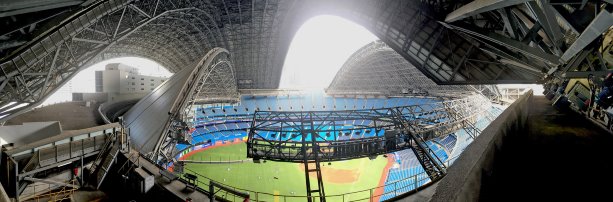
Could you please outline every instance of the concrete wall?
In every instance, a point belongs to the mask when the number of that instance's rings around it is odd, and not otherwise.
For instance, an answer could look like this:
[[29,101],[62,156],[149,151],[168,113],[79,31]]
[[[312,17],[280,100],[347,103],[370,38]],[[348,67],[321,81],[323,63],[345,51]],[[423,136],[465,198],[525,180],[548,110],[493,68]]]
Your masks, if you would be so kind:
[[511,105],[487,127],[463,153],[448,170],[447,175],[439,182],[435,192],[430,201],[440,202],[457,201],[479,201],[479,197],[481,189],[482,176],[492,171],[496,151],[500,150],[505,136],[522,132],[526,127],[529,110],[529,104],[532,97],[532,90]]
[[106,70],[104,71],[103,72],[103,92],[112,93],[119,93],[120,87],[120,78],[121,74],[120,70]]
[[34,109],[25,113],[8,120],[4,125],[20,125],[29,122],[40,122],[59,121],[63,130],[75,130],[97,126],[104,123],[103,121],[97,112],[98,103],[90,103],[90,106],[86,106],[86,102],[65,102]]
[[33,142],[42,139],[57,135],[61,133],[62,129],[59,122],[55,121],[56,122],[41,122],[23,123],[23,125],[0,126],[0,145],[10,143],[14,143],[15,147]]
[[108,101],[108,93],[104,92],[99,92],[95,93],[73,93],[73,96],[72,101],[79,101],[94,102],[103,103]]
[[140,99],[146,96],[149,93],[133,93],[127,94],[113,93],[109,93],[107,103],[113,103],[120,102],[137,99]]

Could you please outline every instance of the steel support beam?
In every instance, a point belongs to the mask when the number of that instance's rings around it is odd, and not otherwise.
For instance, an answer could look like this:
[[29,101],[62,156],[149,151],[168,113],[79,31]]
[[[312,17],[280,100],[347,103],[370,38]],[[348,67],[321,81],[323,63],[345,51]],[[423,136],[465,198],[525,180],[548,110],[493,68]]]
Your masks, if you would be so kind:
[[444,22],[452,22],[468,17],[476,15],[481,13],[499,9],[510,6],[531,1],[529,0],[475,0],[455,10],[447,15]]
[[81,0],[66,0],[59,2],[45,1],[41,1],[37,2],[31,2],[14,1],[11,3],[7,3],[8,1],[4,1],[2,7],[0,7],[1,11],[0,14],[0,18],[3,17],[11,16],[28,13],[64,7],[78,5],[84,2]]
[[584,49],[584,48],[598,37],[600,36],[613,25],[613,14],[606,10],[602,10],[577,39],[564,53],[561,57],[561,61],[567,62],[573,57],[580,51]]
[[594,76],[595,78],[599,78],[599,77],[608,75],[609,73],[613,73],[613,71],[569,71],[562,74],[562,77],[567,78],[587,78],[590,74]]
[[538,21],[543,28],[549,38],[550,42],[553,47],[554,53],[561,54],[560,47],[561,42],[562,38],[562,33],[554,12],[554,8],[545,1],[543,0],[539,0],[539,3],[532,1],[528,2],[527,4],[536,17]]
[[511,38],[517,39],[517,35],[515,33],[516,29],[514,28],[516,27],[514,22],[509,15],[509,11],[508,13],[504,8],[498,10],[504,23],[505,29]]
[[451,28],[471,35],[497,44],[508,48],[524,54],[530,57],[541,60],[548,63],[557,65],[561,63],[558,56],[546,53],[539,49],[509,38],[499,34],[486,31],[478,31],[467,28],[461,26],[450,24],[443,24]]

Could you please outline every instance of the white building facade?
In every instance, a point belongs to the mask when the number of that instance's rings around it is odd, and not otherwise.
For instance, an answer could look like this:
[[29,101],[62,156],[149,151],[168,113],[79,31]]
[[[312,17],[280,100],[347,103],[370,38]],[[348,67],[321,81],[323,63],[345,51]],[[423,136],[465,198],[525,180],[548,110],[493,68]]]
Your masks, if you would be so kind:
[[95,76],[95,87],[96,93],[105,93],[109,95],[107,101],[116,101],[130,99],[139,98],[153,91],[158,86],[167,80],[168,80],[168,77],[164,77],[140,75],[138,69],[134,67],[119,63],[110,63],[105,66],[105,70],[101,71],[96,71]]
[[148,93],[154,90],[159,85],[168,79],[165,77],[160,77],[140,75],[137,68],[119,63],[111,63],[106,65],[105,70],[96,72],[96,92],[105,92],[111,94],[135,94]]

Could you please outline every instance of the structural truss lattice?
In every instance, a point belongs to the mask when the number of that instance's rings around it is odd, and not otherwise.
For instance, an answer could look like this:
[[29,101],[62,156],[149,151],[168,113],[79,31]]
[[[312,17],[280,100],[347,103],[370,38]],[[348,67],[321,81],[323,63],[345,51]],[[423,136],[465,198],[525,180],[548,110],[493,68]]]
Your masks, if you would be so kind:
[[[27,42],[3,47],[13,47],[11,52],[4,51],[0,64],[0,121],[8,119],[40,103],[83,68],[102,60],[124,56],[138,56],[153,59],[174,72],[193,65],[206,53],[215,47],[226,48],[232,55],[237,85],[241,89],[273,89],[278,86],[282,67],[291,39],[300,26],[311,17],[324,14],[336,15],[358,23],[372,32],[410,63],[438,84],[533,83],[556,71],[565,71],[574,66],[563,65],[572,62],[598,38],[604,29],[608,29],[612,22],[609,1],[571,1],[560,3],[541,0],[535,1],[429,1],[411,0],[361,1],[337,0],[290,1],[268,0],[207,0],[197,1],[175,0],[161,1],[101,0],[84,6],[67,17],[60,14],[46,30]],[[0,40],[17,40],[20,35],[13,31]]]

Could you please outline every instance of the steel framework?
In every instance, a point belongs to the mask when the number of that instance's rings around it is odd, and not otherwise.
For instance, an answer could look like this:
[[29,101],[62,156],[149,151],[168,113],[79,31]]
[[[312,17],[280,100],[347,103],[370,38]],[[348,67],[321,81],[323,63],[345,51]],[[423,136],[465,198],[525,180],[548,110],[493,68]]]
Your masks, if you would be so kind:
[[214,48],[189,68],[186,68],[175,74],[166,82],[138,102],[124,115],[134,146],[142,153],[147,154],[150,159],[160,163],[175,162],[174,158],[176,151],[176,144],[181,141],[189,141],[189,128],[193,128],[194,107],[203,100],[211,98],[224,98],[237,100],[239,95],[234,74],[234,69],[228,50],[221,48]]
[[541,71],[549,75],[555,73],[562,74],[568,71],[572,71],[582,63],[592,63],[586,60],[586,55],[591,54],[600,58],[601,65],[590,71],[599,70],[602,66],[606,69],[599,47],[608,45],[602,42],[603,34],[613,26],[613,18],[611,2],[585,0],[581,1],[512,0],[506,1],[484,0],[486,1],[471,1],[457,2],[440,23],[465,37],[478,41],[482,44],[481,49],[502,57],[501,62],[525,68],[530,71]]
[[[352,20],[370,30],[406,60],[438,84],[532,83],[540,80],[548,73],[555,72],[558,65],[570,60],[598,35],[601,30],[610,26],[611,13],[606,9],[610,4],[597,1],[589,1],[576,5],[572,3],[559,5],[540,0],[509,6],[494,3],[474,9],[462,9],[475,5],[464,1],[423,1],[417,0],[357,1],[337,0],[333,1],[225,0],[184,1],[178,0],[160,1],[100,0],[87,6],[67,17],[57,16],[63,20],[58,24],[47,25],[48,29],[10,53],[4,55],[0,61],[0,121],[6,120],[39,104],[79,71],[96,62],[114,57],[135,56],[153,59],[174,72],[190,66],[213,47],[223,47],[233,54],[232,61],[236,66],[235,73],[239,89],[272,89],[278,86],[284,59],[293,35],[304,22],[314,16],[324,14],[333,14]],[[593,19],[593,23],[589,24],[570,21],[575,17]],[[452,12],[457,12],[465,18],[453,18],[444,22],[445,17]],[[597,15],[582,15],[583,10]],[[21,40],[10,35],[8,40]],[[566,30],[561,35],[557,30]],[[576,34],[580,40],[573,40]]]
[[164,140],[155,149],[153,154],[156,160],[164,162],[169,162],[174,161],[175,152],[178,141],[184,140],[191,136],[188,132],[189,128],[193,128],[194,108],[198,101],[204,98],[216,98],[226,96],[230,99],[238,99],[239,96],[234,75],[232,63],[230,59],[230,54],[227,50],[220,48],[215,48],[202,58],[200,62],[196,65],[195,70],[192,74],[190,81],[185,83],[186,87],[178,99],[179,103],[176,103],[171,109],[171,119],[167,124],[160,140]]
[[[324,195],[319,162],[334,161],[375,156],[405,149],[412,149],[423,167],[433,181],[440,179],[446,172],[443,163],[426,144],[426,140],[448,134],[462,128],[474,139],[480,132],[473,124],[478,116],[487,114],[487,110],[491,108],[489,100],[481,95],[474,95],[468,97],[426,104],[389,108],[354,110],[324,111],[259,111],[255,112],[248,137],[247,146],[248,157],[256,159],[264,159],[291,162],[299,162],[304,163],[308,198],[314,197],[311,194],[316,192],[321,199]],[[353,135],[353,131],[362,129],[378,131],[385,130],[384,134],[362,138],[342,139],[343,136]],[[312,189],[309,177],[309,172],[316,172],[318,183],[318,189]],[[341,129],[337,127],[351,122],[355,127],[351,129]],[[314,169],[308,168],[315,165]]]
[[494,99],[500,95],[496,87],[491,85],[438,85],[386,44],[381,41],[376,41],[366,45],[352,55],[343,65],[327,89],[326,93],[335,95],[360,94],[376,94],[390,96],[403,94],[414,95],[448,96],[452,95],[459,96],[470,94],[476,91]]

